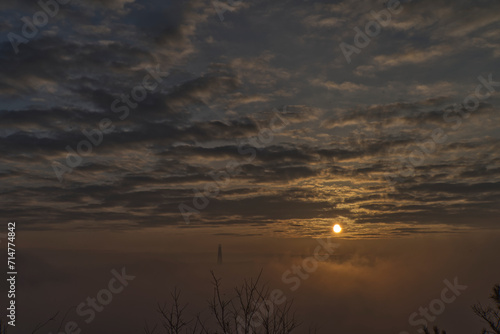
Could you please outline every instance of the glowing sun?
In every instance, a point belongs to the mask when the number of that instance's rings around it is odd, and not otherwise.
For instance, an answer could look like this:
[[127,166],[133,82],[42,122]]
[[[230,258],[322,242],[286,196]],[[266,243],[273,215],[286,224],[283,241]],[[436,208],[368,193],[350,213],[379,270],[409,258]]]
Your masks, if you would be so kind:
[[340,233],[342,230],[341,226],[339,224],[335,224],[333,227],[333,231],[336,233]]

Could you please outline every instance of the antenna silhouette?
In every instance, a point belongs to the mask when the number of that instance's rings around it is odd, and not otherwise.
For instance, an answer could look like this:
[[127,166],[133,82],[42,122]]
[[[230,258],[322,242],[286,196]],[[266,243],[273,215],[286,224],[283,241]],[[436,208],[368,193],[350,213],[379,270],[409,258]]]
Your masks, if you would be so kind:
[[217,260],[217,264],[222,264],[222,247],[220,243],[218,246],[218,253]]

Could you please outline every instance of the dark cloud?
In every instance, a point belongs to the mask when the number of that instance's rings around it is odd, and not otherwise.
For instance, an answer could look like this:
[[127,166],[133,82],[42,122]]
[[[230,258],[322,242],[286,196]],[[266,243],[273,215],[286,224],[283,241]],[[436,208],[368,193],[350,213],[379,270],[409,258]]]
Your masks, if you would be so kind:
[[[225,22],[221,22],[212,4],[200,1],[92,1],[85,5],[74,3],[61,7],[59,13],[15,54],[7,38],[0,40],[0,96],[0,150],[3,159],[0,171],[3,193],[10,196],[1,213],[27,221],[24,226],[35,229],[64,227],[67,223],[80,228],[136,228],[184,223],[178,204],[192,205],[196,192],[216,183],[212,174],[225,172],[229,162],[240,168],[196,216],[196,224],[269,225],[284,222],[305,233],[318,233],[304,221],[336,218],[362,225],[385,223],[395,224],[389,235],[424,233],[424,228],[398,228],[398,224],[434,224],[491,226],[488,220],[496,214],[499,179],[497,93],[480,102],[477,109],[456,128],[442,116],[451,110],[453,117],[465,112],[464,98],[475,91],[479,76],[499,78],[494,72],[500,46],[495,34],[499,27],[493,13],[498,4],[488,1],[477,2],[422,1],[404,2],[406,9],[364,47],[349,68],[338,46],[341,41],[353,42],[354,26],[364,27],[372,10],[377,10],[368,0],[356,5],[347,2],[306,4],[302,1],[289,1],[286,13],[280,4],[259,2],[242,4],[224,12]],[[82,131],[95,130],[103,117],[111,119],[114,129],[59,183],[52,167],[67,164],[67,146],[74,148],[86,138]],[[163,73],[161,83],[123,117],[111,107],[140,84],[153,67]],[[408,177],[400,177],[401,164],[439,127],[447,136]],[[21,15],[32,16],[40,7],[33,2],[21,1],[6,13],[0,31],[22,33]],[[390,188],[386,175],[398,175],[398,183]],[[357,236],[371,237],[378,234],[363,230]],[[481,219],[473,220],[475,211]]]

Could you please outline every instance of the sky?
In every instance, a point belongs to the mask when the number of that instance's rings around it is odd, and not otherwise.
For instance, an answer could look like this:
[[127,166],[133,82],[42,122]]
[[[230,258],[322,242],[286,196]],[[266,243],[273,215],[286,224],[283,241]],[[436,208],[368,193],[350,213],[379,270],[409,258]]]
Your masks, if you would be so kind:
[[[199,291],[207,281],[219,242],[231,252],[222,270],[230,283],[257,274],[262,267],[269,283],[287,290],[280,276],[291,264],[313,254],[318,238],[335,238],[341,255],[320,262],[316,273],[297,293],[290,293],[311,323],[323,324],[322,331],[387,333],[408,330],[408,314],[438,296],[445,279],[468,279],[468,291],[452,305],[458,313],[444,313],[440,319],[453,328],[480,332],[469,305],[486,296],[500,274],[492,264],[498,255],[500,180],[500,115],[500,2],[492,0],[317,1],[207,0],[20,0],[0,5],[0,215],[4,234],[10,221],[17,223],[19,257],[25,261],[18,279],[21,288],[18,333],[23,333],[50,316],[47,308],[65,309],[98,289],[121,264],[144,273],[142,288],[132,286],[113,314],[96,319],[81,332],[100,333],[121,329],[124,334],[140,331],[149,309],[153,295],[182,282],[188,291]],[[50,300],[50,307],[39,308],[36,300]],[[340,223],[343,232],[332,235],[332,225]],[[138,319],[116,320],[128,311]],[[466,325],[454,323],[452,319],[469,319]],[[358,320],[364,312],[370,320],[367,324]],[[189,293],[194,300],[202,299],[200,294]]]

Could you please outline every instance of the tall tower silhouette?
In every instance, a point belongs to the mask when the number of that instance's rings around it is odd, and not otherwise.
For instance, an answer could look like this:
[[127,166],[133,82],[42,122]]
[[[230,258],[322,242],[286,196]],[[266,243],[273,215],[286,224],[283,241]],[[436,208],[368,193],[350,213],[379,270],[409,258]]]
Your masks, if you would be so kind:
[[219,244],[218,249],[217,264],[222,264],[222,249],[221,244]]

